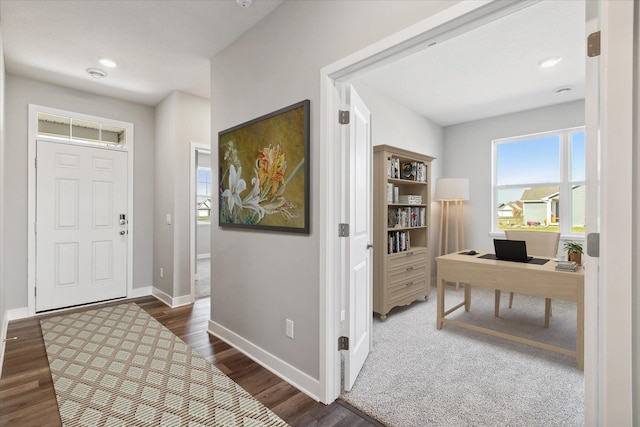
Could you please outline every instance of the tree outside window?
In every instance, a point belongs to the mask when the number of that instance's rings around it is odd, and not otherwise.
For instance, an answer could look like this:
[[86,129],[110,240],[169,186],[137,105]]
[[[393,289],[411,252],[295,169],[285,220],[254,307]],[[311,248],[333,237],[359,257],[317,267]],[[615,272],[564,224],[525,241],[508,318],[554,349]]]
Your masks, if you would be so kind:
[[533,231],[560,231],[563,235],[584,234],[585,218],[585,132],[583,127],[559,131],[493,141],[493,198],[493,232],[508,229],[525,229]]

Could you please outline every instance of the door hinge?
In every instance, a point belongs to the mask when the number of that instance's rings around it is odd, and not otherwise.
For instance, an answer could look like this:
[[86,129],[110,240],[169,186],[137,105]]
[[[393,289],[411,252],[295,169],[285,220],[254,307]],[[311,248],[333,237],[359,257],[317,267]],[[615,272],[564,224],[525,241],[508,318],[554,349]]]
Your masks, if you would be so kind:
[[340,351],[345,350],[349,350],[349,338],[345,336],[340,336],[338,339],[338,350]]
[[34,296],[37,297],[37,287],[34,287]]
[[37,223],[38,222],[34,223],[34,231],[37,235]]
[[588,57],[598,57],[601,53],[601,31],[596,32],[592,33],[588,36],[587,41],[587,51]]
[[34,167],[37,168],[37,157],[35,157],[34,160]]
[[596,258],[600,256],[599,247],[599,233],[588,233],[586,237],[586,251],[588,256],[592,257],[596,257]]
[[339,237],[348,237],[349,235],[349,224],[344,223],[340,223],[339,226]]
[[348,110],[339,110],[339,123],[344,125],[345,124],[349,124],[350,122],[350,115]]

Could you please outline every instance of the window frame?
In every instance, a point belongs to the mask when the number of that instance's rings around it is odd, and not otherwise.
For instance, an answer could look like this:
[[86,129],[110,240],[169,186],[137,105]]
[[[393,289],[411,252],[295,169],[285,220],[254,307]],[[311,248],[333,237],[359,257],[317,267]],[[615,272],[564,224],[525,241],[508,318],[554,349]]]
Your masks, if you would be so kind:
[[[492,175],[491,220],[490,235],[504,235],[504,230],[499,229],[498,220],[498,194],[499,190],[527,187],[558,186],[560,200],[566,200],[570,203],[559,203],[559,215],[561,219],[559,225],[562,240],[584,240],[585,233],[578,233],[573,231],[572,216],[572,198],[571,192],[574,186],[586,186],[586,177],[582,180],[571,181],[572,173],[571,169],[572,149],[572,135],[581,132],[586,132],[586,126],[578,126],[558,130],[535,133],[512,137],[495,139],[491,141],[492,161],[491,171]],[[498,174],[497,153],[499,144],[512,143],[551,136],[559,136],[560,142],[560,175],[560,181],[554,182],[532,182],[526,183],[497,185]],[[563,221],[563,217],[569,219]]]

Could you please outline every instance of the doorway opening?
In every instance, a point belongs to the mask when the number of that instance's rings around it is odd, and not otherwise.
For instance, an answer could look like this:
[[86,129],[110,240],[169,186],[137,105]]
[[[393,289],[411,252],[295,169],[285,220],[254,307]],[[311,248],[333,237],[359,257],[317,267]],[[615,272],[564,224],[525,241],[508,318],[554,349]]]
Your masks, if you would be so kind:
[[211,253],[210,249],[211,239],[211,229],[212,181],[210,147],[204,144],[192,143],[191,148],[190,173],[190,204],[191,254],[190,258],[191,296],[192,300],[210,297],[211,289]]
[[[495,21],[503,16],[513,13],[524,6],[514,3],[507,4],[503,7],[495,3],[479,8],[468,7],[452,22],[443,17],[443,22],[422,33],[417,33],[412,37],[407,36],[405,44],[396,44],[391,40],[386,44],[382,43],[378,46],[336,63],[323,69],[323,95],[326,102],[323,106],[324,123],[327,127],[323,136],[329,141],[333,139],[337,140],[337,125],[333,123],[333,111],[342,109],[339,87],[343,84],[357,84],[358,78],[397,59],[406,57],[433,44],[438,44],[470,30]],[[326,274],[323,278],[329,283],[343,283],[342,288],[330,287],[329,295],[323,300],[322,313],[324,308],[329,317],[334,315],[334,319],[326,319],[326,330],[336,332],[335,336],[327,335],[326,347],[331,352],[340,333],[341,316],[346,277],[340,275],[340,261],[345,255],[334,256],[331,251],[324,251],[328,254],[322,261],[326,267]],[[326,172],[330,178],[325,190],[329,192],[342,187],[340,171],[340,163],[345,161],[341,158],[341,148],[328,144],[324,165]],[[328,373],[333,372],[334,383],[329,380],[326,390],[329,394],[340,391],[341,368],[334,354],[329,352],[324,367]],[[326,229],[339,222],[341,208],[338,203],[329,202],[325,211]],[[340,248],[340,240],[328,232],[325,243],[327,248]],[[376,111],[372,107],[373,134],[379,134],[376,128]],[[439,173],[435,173],[432,178],[437,178]],[[382,144],[374,140],[374,145]],[[326,306],[336,308],[326,310]],[[432,235],[431,248],[434,248]],[[437,171],[442,175],[442,170]],[[439,214],[434,211],[433,215]]]

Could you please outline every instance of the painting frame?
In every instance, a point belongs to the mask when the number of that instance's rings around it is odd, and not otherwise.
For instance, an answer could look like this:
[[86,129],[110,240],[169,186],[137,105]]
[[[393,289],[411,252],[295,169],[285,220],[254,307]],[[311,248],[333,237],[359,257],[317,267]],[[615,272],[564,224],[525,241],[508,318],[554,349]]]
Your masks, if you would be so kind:
[[246,122],[218,132],[218,182],[219,186],[218,223],[221,228],[245,229],[305,234],[310,234],[310,101],[306,99]]

